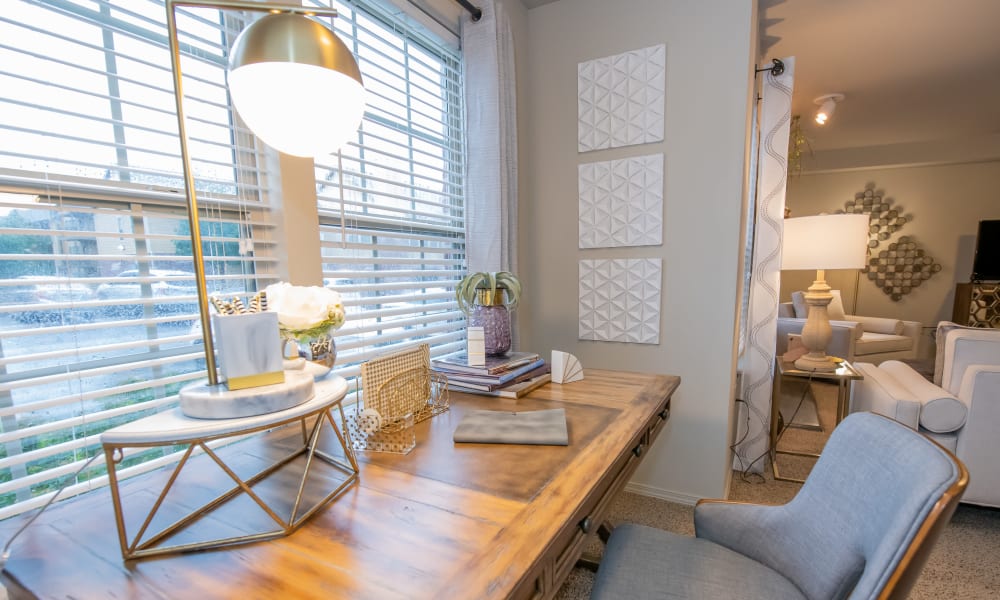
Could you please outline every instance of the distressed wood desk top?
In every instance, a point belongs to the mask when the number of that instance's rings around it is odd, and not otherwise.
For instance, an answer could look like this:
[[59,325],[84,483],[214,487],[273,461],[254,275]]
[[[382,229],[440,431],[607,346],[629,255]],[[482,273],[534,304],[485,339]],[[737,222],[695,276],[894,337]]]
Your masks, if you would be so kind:
[[[681,381],[675,377],[587,369],[585,380],[563,385],[549,384],[518,400],[452,393],[450,411],[417,425],[417,447],[408,455],[359,452],[360,481],[288,537],[225,548],[123,562],[121,558],[109,491],[103,488],[54,505],[16,540],[4,575],[12,597],[73,598],[352,598],[548,598],[555,593],[616,492],[622,488],[669,414],[669,398]],[[568,447],[473,444],[453,444],[451,435],[466,410],[477,409],[522,411],[565,407],[571,440]],[[235,499],[192,526],[211,534],[238,532],[263,515],[250,500]],[[240,453],[233,460],[251,470],[287,437],[300,435],[297,428],[282,428],[230,446],[225,451]],[[187,507],[210,493],[212,485],[228,485],[207,461],[188,481],[179,481],[170,502]],[[122,483],[123,502],[141,502],[154,494],[149,479],[168,475],[160,470]],[[295,496],[277,475],[254,486],[257,493]],[[12,519],[0,525],[0,535],[5,541],[21,521]]]

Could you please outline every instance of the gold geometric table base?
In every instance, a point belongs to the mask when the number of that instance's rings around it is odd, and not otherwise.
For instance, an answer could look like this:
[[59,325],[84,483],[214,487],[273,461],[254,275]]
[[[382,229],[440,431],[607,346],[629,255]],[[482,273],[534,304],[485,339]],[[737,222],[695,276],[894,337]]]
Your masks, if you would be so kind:
[[[343,423],[344,415],[341,403],[347,387],[336,382],[332,394],[322,392],[318,387],[316,397],[301,406],[276,413],[248,418],[204,421],[181,416],[179,410],[146,418],[106,432],[102,436],[121,551],[124,560],[212,548],[281,537],[293,532],[319,510],[339,496],[358,480],[358,467],[354,454],[333,417],[332,410],[336,405]],[[116,466],[124,460],[124,448],[156,447],[186,444],[186,449],[134,535],[128,536]],[[189,465],[196,450],[200,450],[224,472],[235,485],[154,532],[149,530],[185,467]],[[209,443],[215,440],[238,437],[295,423],[301,426],[301,443],[249,477],[241,477]],[[226,503],[243,496],[249,498],[265,513],[274,527],[259,532],[170,545],[167,540]],[[292,463],[301,464],[304,456],[304,463],[290,511],[283,518],[275,501],[269,502],[253,488],[271,475],[290,472]],[[318,448],[322,431],[333,431],[347,461]],[[334,487],[313,502],[304,502],[308,485],[329,482]],[[157,425],[167,430],[156,432]]]
[[848,415],[852,385],[854,381],[863,379],[863,375],[847,360],[836,361],[836,369],[832,371],[806,371],[796,368],[792,363],[786,362],[779,355],[776,359],[776,366],[773,374],[770,425],[769,455],[773,479],[781,481],[804,483],[804,479],[793,478],[780,475],[777,460],[778,455],[819,458],[819,453],[777,449],[777,445],[781,436],[778,427],[780,411],[781,385],[782,377],[791,377],[805,380],[807,386],[812,379],[837,383],[838,388],[837,405],[834,417],[834,428]]

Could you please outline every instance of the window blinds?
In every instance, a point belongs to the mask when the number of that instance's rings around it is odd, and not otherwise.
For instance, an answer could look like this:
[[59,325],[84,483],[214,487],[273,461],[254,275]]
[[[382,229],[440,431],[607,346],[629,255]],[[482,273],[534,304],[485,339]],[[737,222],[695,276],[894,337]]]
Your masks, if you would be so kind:
[[[176,391],[204,374],[165,23],[162,0],[19,0],[6,3],[0,17],[0,284],[0,519],[40,505],[98,449],[101,430],[177,405]],[[362,1],[333,4],[342,12],[334,27],[359,57],[370,103],[360,134],[342,156],[316,161],[317,192],[320,200],[325,274],[330,284],[344,294],[350,319],[338,338],[338,371],[349,378],[358,371],[357,362],[395,345],[430,341],[438,354],[457,346],[462,325],[451,295],[464,264],[460,63],[457,53],[397,23],[393,13]],[[178,15],[188,129],[197,189],[209,292],[238,295],[273,283],[279,253],[268,214],[267,173],[253,138],[231,112],[224,84],[226,44],[239,29],[238,13],[180,8]],[[176,459],[168,449],[128,455],[119,476],[145,471]],[[97,460],[62,493],[68,496],[107,483],[103,461]]]
[[357,374],[363,360],[419,343],[430,343],[433,356],[460,349],[464,343],[464,316],[458,311],[453,289],[465,270],[465,234],[463,192],[464,146],[460,55],[397,23],[373,6],[360,3],[334,3],[340,12],[335,26],[344,39],[350,39],[365,79],[369,110],[355,140],[338,154],[316,159],[316,186],[320,210],[324,273],[330,285],[342,293],[350,317],[337,337],[339,373],[349,377]]

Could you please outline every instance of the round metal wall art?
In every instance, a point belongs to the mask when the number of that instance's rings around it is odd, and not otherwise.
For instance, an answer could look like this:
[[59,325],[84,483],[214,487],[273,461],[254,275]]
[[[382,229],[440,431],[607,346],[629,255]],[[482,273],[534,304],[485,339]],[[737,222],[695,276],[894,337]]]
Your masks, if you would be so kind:
[[868,187],[862,192],[857,193],[854,199],[846,202],[844,212],[848,214],[865,214],[870,216],[869,235],[869,248],[876,248],[883,242],[887,241],[896,232],[912,219],[911,215],[903,214],[903,209],[898,206],[893,206],[892,198],[884,198],[883,194],[872,187]]
[[901,236],[898,241],[889,244],[888,248],[870,256],[867,266],[864,270],[869,278],[894,301],[898,301],[943,268],[909,236]]
[[943,268],[910,236],[900,236],[896,242],[888,243],[887,249],[875,250],[913,219],[912,215],[903,213],[903,208],[894,204],[892,198],[885,198],[882,192],[869,183],[864,191],[856,194],[854,199],[846,201],[844,210],[837,213],[869,215],[869,262],[863,271],[869,279],[894,301],[898,301]]

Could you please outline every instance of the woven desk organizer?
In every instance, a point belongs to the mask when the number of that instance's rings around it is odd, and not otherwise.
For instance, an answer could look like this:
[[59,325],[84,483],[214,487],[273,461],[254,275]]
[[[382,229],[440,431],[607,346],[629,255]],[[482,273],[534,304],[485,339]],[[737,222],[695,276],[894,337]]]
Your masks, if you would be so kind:
[[354,449],[407,454],[417,445],[413,425],[449,409],[447,379],[430,370],[429,346],[425,344],[418,347],[370,360],[362,364],[361,373],[363,399],[354,406],[346,409],[345,422],[345,433]]

